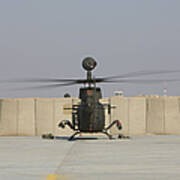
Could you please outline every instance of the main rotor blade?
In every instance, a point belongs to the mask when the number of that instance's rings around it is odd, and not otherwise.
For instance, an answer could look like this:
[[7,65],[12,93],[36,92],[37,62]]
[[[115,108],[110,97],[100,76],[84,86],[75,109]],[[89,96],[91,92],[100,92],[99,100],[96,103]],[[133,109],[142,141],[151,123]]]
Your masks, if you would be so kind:
[[137,83],[148,84],[158,83],[173,82],[180,82],[180,79],[126,79],[122,80],[106,80],[102,82],[107,83],[134,83],[139,84]]
[[115,76],[111,76],[103,78],[100,79],[105,80],[107,80],[121,78],[135,77],[144,76],[153,75],[158,74],[156,75],[161,74],[177,73],[180,72],[180,70],[159,70],[161,71],[155,70],[151,70],[147,71],[140,71],[129,73],[124,74]]
[[49,89],[61,87],[67,86],[71,86],[77,84],[75,83],[66,83],[62,84],[58,84],[46,85],[33,86],[22,88],[16,88],[11,90],[27,90],[30,89],[28,90],[33,89]]
[[66,82],[75,82],[78,80],[76,79],[66,79],[50,78],[35,78],[29,79],[30,78],[26,79],[18,79],[4,80],[0,80],[0,83],[49,83],[53,82],[51,83]]
[[[50,78],[40,78],[24,79],[20,79],[4,80],[0,80],[0,83],[59,83],[64,82],[76,84],[96,83],[107,82],[109,80],[125,78],[132,77],[149,76],[147,75],[163,74],[176,73],[180,72],[180,70],[164,70],[156,71],[158,70],[153,70],[151,71],[140,71],[129,73],[124,74],[115,76],[111,76],[102,78],[95,78],[90,80],[84,79],[68,79]],[[147,80],[147,81],[151,82],[148,80]],[[118,82],[117,80],[116,82]]]
[[51,78],[53,79],[49,78],[36,78],[32,79],[18,79],[4,80],[0,80],[0,83],[59,83],[63,82],[66,83],[81,84],[85,84],[91,82],[89,83],[100,82],[103,80],[101,78],[89,80],[85,79],[65,79]]

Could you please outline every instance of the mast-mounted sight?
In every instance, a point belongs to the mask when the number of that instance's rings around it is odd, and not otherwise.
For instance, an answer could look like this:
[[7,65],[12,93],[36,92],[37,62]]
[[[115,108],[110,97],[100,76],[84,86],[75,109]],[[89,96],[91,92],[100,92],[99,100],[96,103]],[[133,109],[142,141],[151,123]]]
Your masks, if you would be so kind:
[[88,71],[91,71],[96,67],[97,63],[93,58],[89,57],[88,57],[84,59],[82,63],[83,68]]

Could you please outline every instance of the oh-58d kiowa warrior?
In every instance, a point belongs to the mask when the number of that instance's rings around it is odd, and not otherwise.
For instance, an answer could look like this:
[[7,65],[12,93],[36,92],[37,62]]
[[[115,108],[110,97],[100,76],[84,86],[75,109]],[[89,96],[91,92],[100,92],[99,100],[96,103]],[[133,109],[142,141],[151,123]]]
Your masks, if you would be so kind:
[[[27,82],[34,83],[32,82],[39,83],[50,83],[52,84],[40,85],[29,88],[32,89],[39,89],[37,88],[43,89],[56,88],[64,86],[70,86],[78,84],[84,84],[84,87],[80,88],[79,97],[81,101],[76,105],[72,105],[72,121],[68,120],[64,120],[59,123],[59,128],[65,128],[65,126],[69,126],[69,127],[76,132],[68,140],[73,140],[76,135],[82,133],[102,133],[108,136],[109,139],[112,139],[113,137],[108,131],[112,126],[116,125],[118,130],[122,130],[122,125],[120,121],[116,120],[112,122],[105,128],[105,111],[107,107],[109,115],[113,107],[109,104],[103,104],[99,101],[102,97],[101,88],[97,87],[97,83],[137,83],[151,84],[153,83],[176,82],[180,81],[180,79],[138,79],[134,78],[138,77],[159,74],[178,73],[180,70],[164,70],[156,71],[158,70],[145,71],[141,71],[123,74],[122,75],[105,77],[101,78],[94,78],[92,75],[92,70],[96,67],[97,63],[92,57],[86,57],[82,62],[82,66],[87,72],[87,79],[71,79],[49,78],[21,79],[1,81],[2,82],[22,82],[29,83]],[[53,138],[55,137],[51,134],[41,136],[44,138]],[[120,134],[118,138],[126,137]]]
[[80,88],[79,99],[80,97],[81,103],[78,105],[73,105],[72,108],[72,123],[68,120],[64,120],[59,123],[59,127],[63,128],[67,125],[76,132],[69,138],[69,141],[73,139],[75,135],[82,133],[103,133],[107,135],[109,139],[112,139],[112,135],[108,133],[108,130],[114,125],[116,125],[119,130],[122,130],[122,126],[119,120],[116,120],[111,123],[108,127],[105,127],[105,110],[106,106],[108,109],[108,113],[110,113],[112,108],[110,104],[103,105],[103,104],[99,102],[102,97],[101,89],[98,87],[96,87],[96,83],[103,81],[103,79],[93,79],[92,76],[92,71],[96,66],[97,65],[96,61],[92,58],[88,57],[83,60],[82,64],[83,68],[87,71],[87,79],[83,80],[77,80],[76,83],[79,83],[88,84],[88,87],[86,87]]

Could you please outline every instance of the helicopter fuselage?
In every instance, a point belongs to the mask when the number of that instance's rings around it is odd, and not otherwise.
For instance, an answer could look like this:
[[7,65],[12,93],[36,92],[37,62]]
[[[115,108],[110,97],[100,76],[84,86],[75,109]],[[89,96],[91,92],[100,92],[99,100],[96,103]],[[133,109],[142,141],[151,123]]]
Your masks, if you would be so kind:
[[99,102],[99,99],[102,97],[100,88],[93,88],[87,87],[89,88],[81,88],[80,91],[80,95],[81,103],[78,107],[77,112],[78,128],[80,132],[100,132],[104,129],[105,123],[105,110],[104,105]]

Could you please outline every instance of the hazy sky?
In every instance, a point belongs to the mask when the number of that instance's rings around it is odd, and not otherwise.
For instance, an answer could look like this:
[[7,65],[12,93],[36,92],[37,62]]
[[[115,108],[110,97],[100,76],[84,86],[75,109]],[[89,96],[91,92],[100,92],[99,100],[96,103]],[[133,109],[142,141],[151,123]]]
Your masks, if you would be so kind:
[[[82,78],[86,76],[81,66],[82,59],[87,56],[92,56],[98,61],[98,65],[94,73],[95,76],[102,76],[115,75],[142,70],[180,69],[180,0],[0,0],[0,80],[6,79],[36,77],[55,77],[63,78],[78,77]],[[112,85],[114,84],[102,85],[104,96],[111,96],[115,90],[123,90],[127,96],[131,96],[139,94],[162,94],[163,87],[167,86],[169,95],[180,95],[180,81],[179,83],[148,85],[124,84]],[[14,87],[23,87],[19,84],[0,84],[0,97],[29,97],[33,96],[44,97],[54,97],[63,96],[66,91],[74,96],[78,95],[78,86],[61,88],[49,90],[6,91]],[[172,77],[180,78],[180,73]]]

